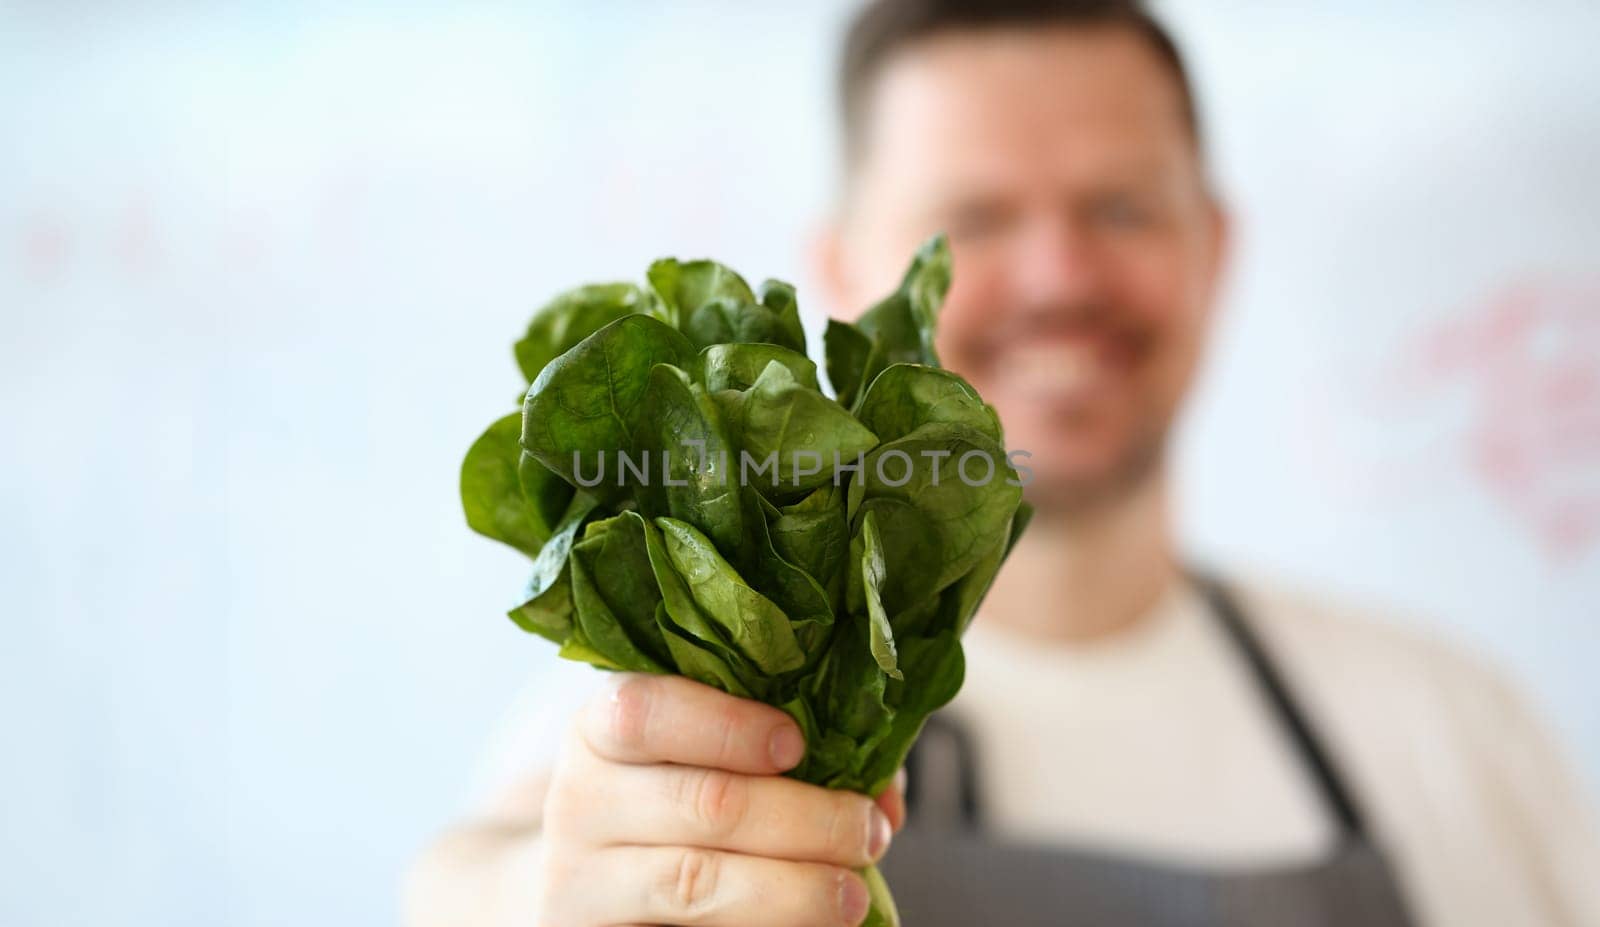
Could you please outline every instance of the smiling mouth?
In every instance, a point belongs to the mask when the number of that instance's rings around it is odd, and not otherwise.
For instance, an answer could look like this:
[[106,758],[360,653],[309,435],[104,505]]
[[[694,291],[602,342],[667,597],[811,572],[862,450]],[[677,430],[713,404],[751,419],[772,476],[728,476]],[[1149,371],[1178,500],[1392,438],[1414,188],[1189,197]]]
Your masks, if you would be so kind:
[[990,388],[1028,401],[1064,405],[1083,405],[1109,395],[1121,385],[1125,367],[1114,344],[1107,337],[1095,335],[1066,338],[1046,337],[1024,342],[1014,342],[997,350],[990,359]]

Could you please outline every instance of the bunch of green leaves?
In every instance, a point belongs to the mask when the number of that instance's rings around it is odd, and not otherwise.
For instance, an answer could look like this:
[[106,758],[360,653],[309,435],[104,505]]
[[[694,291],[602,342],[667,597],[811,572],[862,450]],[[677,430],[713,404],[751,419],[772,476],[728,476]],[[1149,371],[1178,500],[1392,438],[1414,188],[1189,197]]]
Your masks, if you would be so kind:
[[[469,526],[532,557],[532,577],[510,616],[521,628],[557,643],[562,656],[612,670],[681,674],[731,693],[779,706],[795,718],[807,738],[807,757],[791,774],[804,781],[877,795],[899,768],[928,715],[954,697],[964,675],[960,638],[1027,517],[996,414],[961,377],[937,367],[934,324],[951,277],[946,241],[936,237],[919,250],[899,287],[853,323],[830,322],[824,337],[826,368],[838,398],[825,395],[806,349],[794,288],[772,279],[753,290],[733,269],[711,261],[659,260],[649,267],[645,282],[588,285],[561,294],[537,312],[514,351],[528,385],[522,410],[495,420],[466,454],[459,485]],[[775,453],[777,467],[745,468],[744,461],[767,462]]]

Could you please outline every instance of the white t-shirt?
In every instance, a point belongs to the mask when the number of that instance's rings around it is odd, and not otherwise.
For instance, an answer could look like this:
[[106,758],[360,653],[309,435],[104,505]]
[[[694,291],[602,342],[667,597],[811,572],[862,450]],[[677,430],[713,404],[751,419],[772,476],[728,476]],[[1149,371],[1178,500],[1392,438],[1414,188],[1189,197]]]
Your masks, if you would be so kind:
[[[966,638],[966,683],[949,710],[970,730],[976,744],[986,823],[997,835],[1137,854],[1153,860],[1228,867],[1313,861],[1330,849],[1336,826],[1245,664],[1195,590],[1178,588],[1137,628],[1094,644],[1047,644],[986,626],[980,615]],[[1532,716],[1494,672],[1443,645],[1349,611],[1256,584],[1235,586],[1236,595],[1300,707],[1329,750],[1394,866],[1413,911],[1425,925],[1600,927],[1600,847],[1582,791]],[[486,759],[484,791],[551,763],[571,714],[594,692],[600,673],[552,658],[507,718]]]

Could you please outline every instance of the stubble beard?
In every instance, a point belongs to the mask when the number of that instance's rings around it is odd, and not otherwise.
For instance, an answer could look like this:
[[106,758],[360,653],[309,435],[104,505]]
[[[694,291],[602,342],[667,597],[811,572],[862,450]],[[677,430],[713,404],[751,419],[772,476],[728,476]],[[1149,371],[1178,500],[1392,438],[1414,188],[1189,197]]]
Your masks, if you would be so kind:
[[1131,442],[1114,465],[1092,476],[1057,478],[1037,478],[1024,490],[1024,497],[1040,516],[1074,521],[1102,514],[1137,495],[1163,476],[1167,456],[1168,429],[1160,428]]

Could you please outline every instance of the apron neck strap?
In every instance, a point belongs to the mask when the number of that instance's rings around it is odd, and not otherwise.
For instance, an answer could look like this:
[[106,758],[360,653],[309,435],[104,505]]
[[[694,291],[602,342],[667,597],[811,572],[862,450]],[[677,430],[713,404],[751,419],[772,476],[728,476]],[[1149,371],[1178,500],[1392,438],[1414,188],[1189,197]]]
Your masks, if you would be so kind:
[[[1323,803],[1340,828],[1345,841],[1361,841],[1368,835],[1362,813],[1323,744],[1295,702],[1286,683],[1229,588],[1217,577],[1191,570],[1190,579],[1246,665],[1304,766],[1318,787]],[[975,747],[965,727],[942,711],[931,716],[906,761],[909,777],[906,799],[908,806],[917,809],[919,820],[939,829],[982,830],[981,790]]]
[[1281,674],[1229,589],[1216,577],[1196,572],[1189,576],[1236,648],[1245,660],[1257,685],[1267,699],[1277,719],[1290,738],[1302,762],[1317,784],[1329,812],[1342,827],[1347,838],[1365,838],[1366,828],[1363,815],[1332,760],[1330,754],[1293,698]]

